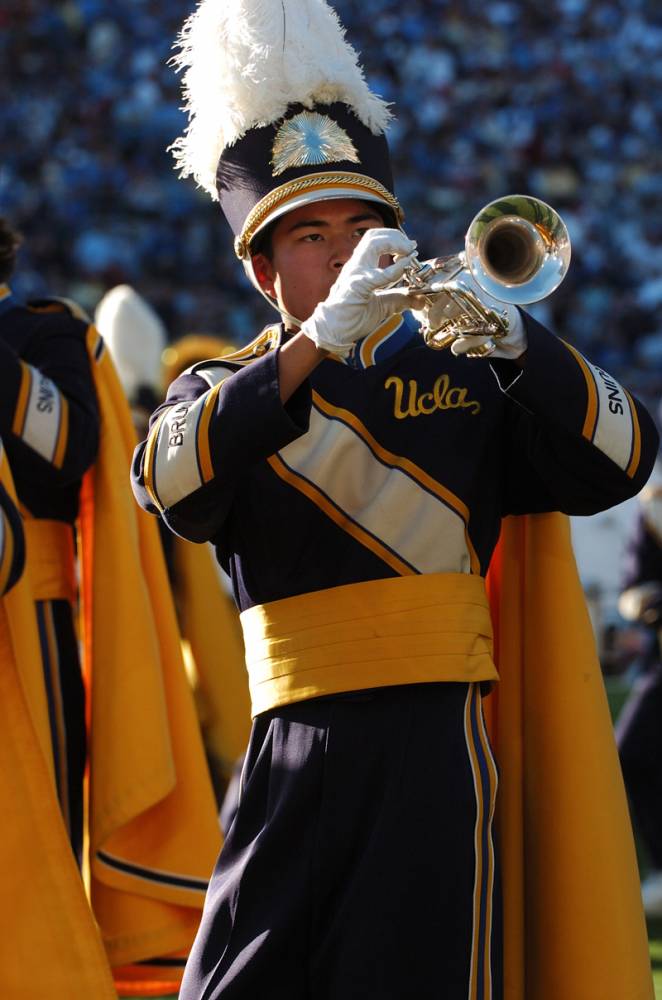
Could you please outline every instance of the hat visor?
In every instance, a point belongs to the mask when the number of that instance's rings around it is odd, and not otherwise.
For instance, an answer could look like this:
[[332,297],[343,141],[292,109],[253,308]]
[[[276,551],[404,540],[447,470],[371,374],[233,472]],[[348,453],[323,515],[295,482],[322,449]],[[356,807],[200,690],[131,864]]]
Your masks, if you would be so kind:
[[374,193],[352,187],[339,187],[310,190],[295,197],[276,208],[262,221],[253,234],[253,239],[268,226],[283,216],[305,205],[328,200],[353,199],[378,203],[387,209],[391,217],[396,221],[396,214],[392,206],[385,199]]
[[370,201],[389,210],[394,225],[399,226],[403,218],[403,213],[395,196],[377,181],[364,175],[347,172],[321,172],[300,177],[273,190],[256,204],[245,220],[242,232],[235,240],[235,251],[241,259],[250,255],[250,246],[256,235],[282,216],[302,206],[325,200],[354,199]]

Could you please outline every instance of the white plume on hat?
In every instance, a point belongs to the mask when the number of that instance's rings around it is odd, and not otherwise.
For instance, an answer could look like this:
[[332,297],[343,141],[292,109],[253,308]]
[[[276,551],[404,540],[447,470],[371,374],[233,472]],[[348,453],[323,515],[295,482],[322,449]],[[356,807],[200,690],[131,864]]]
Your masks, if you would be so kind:
[[220,153],[252,128],[268,125],[282,118],[290,104],[299,103],[309,108],[318,103],[344,102],[375,135],[383,132],[392,117],[386,102],[369,90],[355,51],[346,40],[338,16],[324,0],[201,0],[195,12],[188,18],[175,45],[181,50],[172,60],[179,69],[184,69],[183,87],[189,121],[186,133],[171,146],[182,178],[190,175],[217,201],[215,180]]
[[136,391],[140,385],[147,385],[159,391],[161,378],[161,355],[166,343],[166,335],[163,323],[151,306],[129,285],[123,284],[110,289],[100,301],[95,310],[95,324],[108,347],[123,387],[130,401],[134,398]]

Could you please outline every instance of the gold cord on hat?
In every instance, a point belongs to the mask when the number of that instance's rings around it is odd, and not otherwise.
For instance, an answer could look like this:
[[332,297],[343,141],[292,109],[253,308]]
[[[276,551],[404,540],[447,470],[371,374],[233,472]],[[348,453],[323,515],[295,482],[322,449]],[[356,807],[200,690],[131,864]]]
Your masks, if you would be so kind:
[[385,203],[394,213],[399,224],[404,220],[404,214],[395,196],[380,182],[366,175],[348,172],[321,172],[296,179],[279,186],[270,192],[256,204],[246,218],[241,234],[235,240],[234,247],[237,257],[243,260],[250,256],[250,243],[255,235],[277,210],[283,207],[287,202],[308,192],[319,194],[318,200],[323,200],[325,193],[335,189],[343,191],[341,196],[361,198],[366,196]]

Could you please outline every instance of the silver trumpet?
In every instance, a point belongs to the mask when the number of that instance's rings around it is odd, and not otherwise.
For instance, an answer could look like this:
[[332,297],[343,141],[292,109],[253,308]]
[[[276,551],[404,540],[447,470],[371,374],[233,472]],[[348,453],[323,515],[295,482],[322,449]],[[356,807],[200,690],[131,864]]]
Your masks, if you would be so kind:
[[524,195],[511,195],[488,203],[473,219],[466,234],[464,251],[453,255],[415,263],[404,272],[403,283],[396,287],[407,297],[422,323],[422,334],[427,345],[435,349],[443,349],[461,336],[484,336],[486,340],[467,353],[468,357],[489,356],[496,348],[496,341],[508,334],[507,311],[487,306],[472,293],[470,280],[465,280],[469,274],[482,289],[499,302],[511,304],[526,304],[541,300],[551,294],[563,280],[569,267],[571,248],[567,228],[558,213],[543,201]]

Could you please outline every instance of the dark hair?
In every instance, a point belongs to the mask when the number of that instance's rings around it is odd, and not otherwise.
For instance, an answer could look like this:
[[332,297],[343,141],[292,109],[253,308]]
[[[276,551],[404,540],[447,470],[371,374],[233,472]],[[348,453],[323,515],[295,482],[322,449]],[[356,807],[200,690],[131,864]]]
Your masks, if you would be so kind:
[[273,232],[275,225],[278,220],[274,220],[256,235],[251,242],[251,249],[250,247],[251,256],[255,256],[261,254],[271,261],[273,256]]
[[0,282],[6,282],[10,277],[13,272],[15,263],[16,253],[22,241],[21,236],[15,231],[11,227],[5,218],[0,217]]

